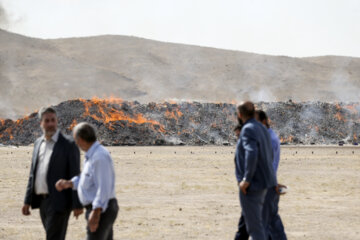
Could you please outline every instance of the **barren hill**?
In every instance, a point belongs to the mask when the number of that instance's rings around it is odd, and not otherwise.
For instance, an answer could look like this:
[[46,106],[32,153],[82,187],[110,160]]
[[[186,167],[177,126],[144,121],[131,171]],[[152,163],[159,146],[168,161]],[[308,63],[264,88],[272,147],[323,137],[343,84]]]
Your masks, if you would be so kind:
[[360,58],[330,56],[307,58],[294,58],[282,56],[272,56],[202,47],[160,42],[133,37],[117,36],[105,36],[49,40],[31,38],[0,30],[0,118],[17,118],[34,111],[44,105],[56,104],[67,99],[116,96],[127,100],[137,100],[141,102],[159,101],[172,99],[187,100],[198,100],[210,102],[230,102],[234,100],[250,99],[256,101],[286,101],[290,99],[297,101],[312,101],[316,100],[328,102],[343,101],[358,101],[358,94],[360,87]]

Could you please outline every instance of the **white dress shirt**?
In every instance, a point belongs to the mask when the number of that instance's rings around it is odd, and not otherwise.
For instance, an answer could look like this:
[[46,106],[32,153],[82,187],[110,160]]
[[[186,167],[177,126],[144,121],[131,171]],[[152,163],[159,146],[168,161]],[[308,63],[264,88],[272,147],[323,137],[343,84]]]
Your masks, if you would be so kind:
[[47,176],[48,168],[50,160],[53,150],[55,144],[58,140],[60,130],[57,130],[55,134],[52,136],[50,140],[46,140],[45,136],[42,136],[42,141],[40,145],[37,162],[36,176],[35,181],[35,193],[38,194],[47,194],[49,193],[48,189],[47,180]]
[[73,189],[77,191],[80,201],[84,206],[92,204],[92,209],[102,208],[102,212],[105,212],[108,206],[109,200],[115,198],[115,175],[113,163],[112,159],[108,151],[97,141],[90,147],[90,149],[86,152],[83,171],[81,172],[80,176],[76,176],[71,179],[73,183]]

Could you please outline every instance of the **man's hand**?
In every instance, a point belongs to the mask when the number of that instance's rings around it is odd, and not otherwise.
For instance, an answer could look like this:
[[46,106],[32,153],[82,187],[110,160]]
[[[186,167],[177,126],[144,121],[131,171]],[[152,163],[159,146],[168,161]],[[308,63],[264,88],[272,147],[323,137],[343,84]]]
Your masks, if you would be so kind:
[[22,208],[22,214],[26,216],[30,215],[31,213],[29,209],[30,209],[30,205],[28,204],[24,204]]
[[59,192],[65,189],[71,188],[73,187],[73,183],[71,181],[63,179],[61,179],[57,181],[55,185],[55,187]]
[[83,209],[81,208],[77,208],[79,209],[73,209],[73,214],[76,219],[78,219],[79,216],[83,213]]
[[247,189],[250,185],[250,183],[245,181],[241,181],[239,184],[240,189],[243,193],[245,196],[247,193]]
[[92,210],[89,217],[88,224],[90,231],[91,232],[96,232],[97,229],[99,225],[100,218],[101,212],[101,208],[97,208],[97,209]]

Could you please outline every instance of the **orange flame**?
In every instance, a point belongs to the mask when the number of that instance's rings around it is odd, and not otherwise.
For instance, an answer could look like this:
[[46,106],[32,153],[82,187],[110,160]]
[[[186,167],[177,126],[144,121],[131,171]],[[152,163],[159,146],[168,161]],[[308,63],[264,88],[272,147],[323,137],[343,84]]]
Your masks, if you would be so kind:
[[172,104],[176,104],[178,103],[174,100],[168,100],[168,103]]
[[355,132],[353,135],[353,139],[356,141],[357,141],[357,137]]
[[[7,133],[8,136],[11,141],[13,138],[14,138],[12,134],[12,128],[8,128],[3,132]],[[0,138],[2,138],[6,136],[4,134],[0,134]]]
[[179,110],[176,110],[176,112],[178,116],[179,117],[180,117],[184,114]]
[[230,101],[231,104],[236,105],[237,105],[237,101],[234,99]]
[[345,108],[346,108],[350,111],[351,111],[352,114],[359,114],[359,113],[355,106],[357,105],[353,106],[355,105],[346,105]]
[[294,137],[291,135],[290,136],[286,137],[288,138],[280,137],[280,141],[281,143],[288,142],[292,142]]
[[336,118],[340,121],[346,122],[344,121],[346,121],[344,117],[345,116],[342,116],[340,112],[338,112],[335,114],[335,118]]
[[24,117],[15,121],[15,124],[19,126],[19,125],[23,124],[24,121],[29,119],[29,116],[24,116]]
[[[9,127],[5,129],[1,135],[0,133],[0,138],[2,138],[8,136],[11,141],[13,138],[12,132],[12,128],[10,127]],[[5,121],[4,119],[0,119],[0,122],[1,126],[5,125]]]
[[341,110],[341,107],[339,103],[336,103],[335,105],[337,110]]
[[168,109],[165,114],[166,119],[167,118],[170,118],[177,119],[177,118],[174,113],[175,112],[170,112]]
[[[164,128],[159,122],[152,120],[146,119],[141,113],[130,116],[126,114],[122,111],[113,107],[108,105],[115,103],[120,105],[124,101],[120,99],[101,99],[94,96],[91,100],[79,99],[84,104],[85,110],[83,116],[89,116],[98,121],[101,121],[105,123],[109,124],[109,128],[112,129],[111,124],[112,122],[121,120],[126,121],[130,123],[134,123],[138,124],[149,123],[153,125],[157,125],[160,127],[156,127],[162,132],[165,132]],[[97,114],[90,114],[90,108],[94,106],[97,108]]]
[[77,124],[77,122],[75,118],[71,124],[68,129],[71,131]]
[[109,97],[111,98],[106,99],[109,103],[118,104],[120,104],[124,102],[123,99],[112,96]]
[[165,116],[167,118],[172,118],[178,120],[178,118],[182,116],[183,114],[182,112],[176,109],[177,110],[175,110],[171,112],[168,110],[166,111]]

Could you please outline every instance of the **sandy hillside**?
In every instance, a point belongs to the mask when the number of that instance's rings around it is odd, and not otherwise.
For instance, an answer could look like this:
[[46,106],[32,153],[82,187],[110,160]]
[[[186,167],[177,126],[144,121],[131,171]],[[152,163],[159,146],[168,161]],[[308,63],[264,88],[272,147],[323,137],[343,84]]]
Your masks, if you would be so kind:
[[[234,174],[233,151],[234,147],[110,147],[110,151],[115,163],[117,181],[116,187],[120,210],[115,226],[115,239],[179,239],[212,239],[217,240],[232,239],[236,228],[240,210]],[[360,182],[359,178],[360,164],[360,149],[356,147],[283,147],[281,163],[279,169],[279,180],[289,186],[289,192],[281,198],[280,207],[287,234],[290,240],[311,239],[317,240],[360,239]],[[0,195],[0,239],[15,240],[23,240],[45,239],[40,221],[38,210],[34,210],[29,218],[21,215],[21,209],[29,168],[32,148],[28,147],[15,148],[4,147],[0,149],[0,186],[1,190]],[[83,217],[77,221],[71,219],[68,231],[67,239],[84,239],[85,234]]]
[[38,109],[43,105],[56,104],[63,101],[76,98],[106,97],[113,96],[129,100],[137,100],[142,102],[159,101],[170,99],[198,100],[212,102],[229,102],[233,100],[250,99],[256,101],[286,101],[291,98],[296,101],[357,101],[360,84],[360,58],[327,56],[311,58],[294,58],[282,56],[273,56],[179,44],[167,43],[132,37],[109,35],[105,36],[48,40],[30,38],[0,30],[0,118],[17,118]]

